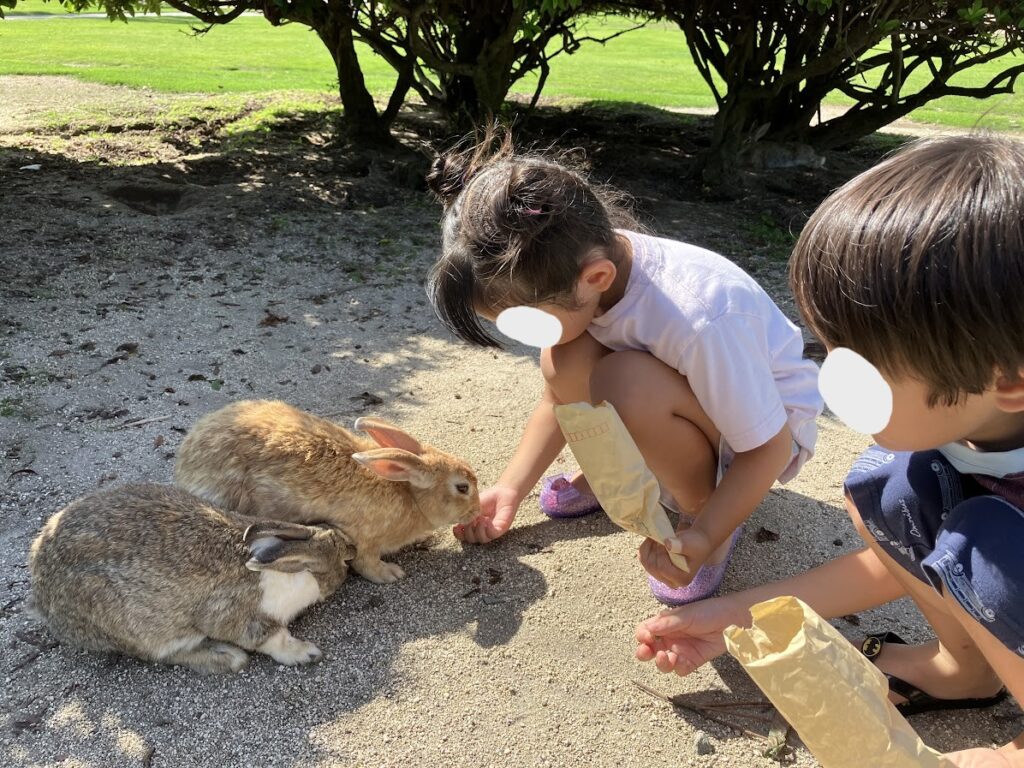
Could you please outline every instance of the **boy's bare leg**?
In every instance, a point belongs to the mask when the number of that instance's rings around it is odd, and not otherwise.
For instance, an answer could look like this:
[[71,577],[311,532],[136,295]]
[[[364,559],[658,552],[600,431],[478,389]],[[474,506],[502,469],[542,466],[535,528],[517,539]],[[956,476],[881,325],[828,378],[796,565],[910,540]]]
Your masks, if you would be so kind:
[[[1002,686],[994,668],[994,650],[1004,651],[1016,661],[1024,682],[1024,660],[1011,653],[962,609],[952,596],[940,593],[905,570],[882,549],[866,529],[853,502],[847,497],[847,509],[859,533],[881,562],[911,597],[934,631],[937,639],[920,645],[887,644],[875,661],[879,668],[900,678],[933,696],[946,699],[980,698],[994,695]],[[985,641],[986,649],[978,644],[979,634]],[[891,698],[898,703],[903,698],[893,693]]]
[[[682,511],[694,517],[700,513],[715,487],[719,433],[697,400],[686,378],[650,354],[641,352],[625,351],[605,356],[595,365],[590,384],[590,393],[594,402],[606,400],[613,404],[639,448],[648,466],[664,487],[670,492]],[[720,562],[727,556],[730,542],[728,538],[706,561],[707,565]]]

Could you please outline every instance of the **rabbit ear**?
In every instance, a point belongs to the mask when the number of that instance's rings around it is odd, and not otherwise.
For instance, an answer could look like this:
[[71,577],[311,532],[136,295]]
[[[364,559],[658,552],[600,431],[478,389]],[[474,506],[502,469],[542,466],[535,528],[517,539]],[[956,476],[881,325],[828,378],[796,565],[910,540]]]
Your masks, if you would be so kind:
[[397,427],[382,420],[371,417],[361,417],[356,420],[354,427],[357,431],[365,431],[381,448],[398,448],[420,456],[424,452],[421,445],[416,439]]
[[322,558],[310,549],[307,543],[284,540],[271,536],[257,538],[249,544],[250,559],[246,563],[246,568],[253,571],[270,570],[291,573],[307,570],[323,570]]
[[420,457],[407,451],[396,448],[381,448],[353,454],[352,458],[378,475],[388,480],[399,482],[408,482],[412,485],[419,488],[428,488],[434,486],[434,477]]
[[243,533],[242,538],[243,543],[247,543],[261,537],[274,537],[284,540],[309,540],[317,530],[308,526],[273,520],[266,520],[254,523],[248,526]]
[[[255,571],[270,570],[291,573],[303,571],[325,572],[336,566],[336,545],[343,547],[345,551],[343,559],[350,559],[355,556],[356,550],[350,539],[338,529],[325,531],[315,538],[311,536],[305,539],[290,539],[264,532],[256,535],[248,544],[250,558],[246,563],[247,569]],[[324,536],[334,537],[330,544],[324,541]]]

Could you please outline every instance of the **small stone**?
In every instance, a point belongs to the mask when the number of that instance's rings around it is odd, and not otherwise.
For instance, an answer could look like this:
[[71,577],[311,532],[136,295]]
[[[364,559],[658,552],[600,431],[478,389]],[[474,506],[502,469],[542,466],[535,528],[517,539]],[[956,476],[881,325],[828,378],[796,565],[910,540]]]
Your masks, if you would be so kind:
[[698,755],[707,755],[712,754],[717,750],[706,733],[700,733],[695,740],[695,747]]

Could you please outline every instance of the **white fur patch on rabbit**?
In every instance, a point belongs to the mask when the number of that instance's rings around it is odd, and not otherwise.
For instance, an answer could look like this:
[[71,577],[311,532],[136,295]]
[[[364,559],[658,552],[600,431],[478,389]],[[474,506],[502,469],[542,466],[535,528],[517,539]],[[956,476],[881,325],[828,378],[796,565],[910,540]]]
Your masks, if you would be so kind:
[[297,615],[320,599],[320,588],[314,576],[308,571],[289,573],[268,570],[261,573],[260,586],[262,593],[260,609],[263,613],[287,625]]

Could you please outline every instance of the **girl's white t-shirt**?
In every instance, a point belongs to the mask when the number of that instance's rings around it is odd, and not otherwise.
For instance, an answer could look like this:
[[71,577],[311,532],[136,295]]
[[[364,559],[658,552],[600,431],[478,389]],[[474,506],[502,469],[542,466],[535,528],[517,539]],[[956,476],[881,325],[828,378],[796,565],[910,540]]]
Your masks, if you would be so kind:
[[751,276],[721,255],[689,244],[622,231],[632,245],[632,266],[624,295],[610,310],[592,320],[588,330],[595,339],[614,351],[639,350],[648,352],[685,375],[698,400],[733,452],[746,452],[764,444],[788,424],[800,451],[778,480],[787,482],[813,454],[817,434],[816,419],[824,407],[817,387],[818,366],[803,356],[803,335]]

